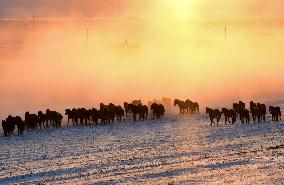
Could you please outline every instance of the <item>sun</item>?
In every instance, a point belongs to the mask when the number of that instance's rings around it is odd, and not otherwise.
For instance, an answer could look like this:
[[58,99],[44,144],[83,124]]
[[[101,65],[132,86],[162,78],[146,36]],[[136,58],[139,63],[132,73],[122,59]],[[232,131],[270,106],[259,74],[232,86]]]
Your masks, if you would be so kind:
[[196,2],[196,0],[166,0],[168,4],[176,8],[182,8],[180,9],[187,8],[191,8]]
[[197,2],[197,0],[165,0],[164,2],[166,3],[173,15],[175,15],[176,18],[191,18],[193,17],[195,12],[194,9]]
[[174,3],[178,6],[189,6],[193,4],[194,2],[194,0],[176,0],[172,1]]

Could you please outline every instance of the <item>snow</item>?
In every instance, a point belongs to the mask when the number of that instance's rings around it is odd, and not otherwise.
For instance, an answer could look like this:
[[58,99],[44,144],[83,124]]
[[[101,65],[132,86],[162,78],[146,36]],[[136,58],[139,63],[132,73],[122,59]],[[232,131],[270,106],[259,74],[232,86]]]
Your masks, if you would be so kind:
[[284,124],[270,122],[255,124],[249,124],[223,125],[225,124],[210,126],[206,115],[195,117],[168,117],[161,120],[150,120],[146,122],[135,122],[116,123],[108,125],[68,127],[31,132],[27,132],[22,136],[0,137],[0,184],[39,184],[95,184],[193,184],[284,184]]

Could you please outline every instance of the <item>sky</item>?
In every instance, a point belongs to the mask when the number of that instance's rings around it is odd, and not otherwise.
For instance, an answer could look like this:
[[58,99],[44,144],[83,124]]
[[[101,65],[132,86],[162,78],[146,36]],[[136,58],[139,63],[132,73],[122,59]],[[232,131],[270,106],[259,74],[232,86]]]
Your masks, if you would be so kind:
[[5,16],[28,16],[35,15],[43,17],[57,16],[64,17],[109,17],[132,16],[151,17],[155,16],[162,17],[176,16],[189,18],[188,15],[192,18],[213,19],[228,19],[268,17],[269,18],[283,18],[283,14],[284,2],[281,0],[240,0],[236,1],[220,0],[213,1],[211,0],[130,0],[50,0],[0,0],[0,15]]
[[[43,21],[36,19],[34,23],[30,21],[0,21],[0,119],[9,114],[22,114],[26,111],[35,112],[49,108],[62,111],[66,108],[81,107],[96,107],[101,102],[107,103],[112,102],[118,104],[135,99],[142,99],[146,104],[148,100],[159,99],[165,97],[184,99],[189,99],[200,102],[202,110],[207,106],[215,107],[228,106],[234,101],[243,100],[247,102],[252,99],[259,101],[284,99],[283,95],[284,89],[283,59],[284,41],[284,22],[270,20],[283,17],[281,11],[284,3],[279,0],[241,0],[235,1],[221,0],[217,1],[205,0],[79,0],[0,0],[0,15],[11,17],[30,17],[34,15],[45,18],[108,18],[103,21]],[[239,21],[245,19],[253,19],[253,22]],[[227,30],[227,41],[225,37],[225,26]],[[125,46],[125,39],[130,44]]]

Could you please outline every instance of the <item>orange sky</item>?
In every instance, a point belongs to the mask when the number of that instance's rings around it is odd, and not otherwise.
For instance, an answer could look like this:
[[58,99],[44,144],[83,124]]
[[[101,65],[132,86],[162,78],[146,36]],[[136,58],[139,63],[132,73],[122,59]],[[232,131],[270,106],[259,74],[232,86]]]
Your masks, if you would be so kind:
[[0,0],[0,15],[13,16],[27,16],[36,15],[44,17],[49,16],[70,16],[107,17],[132,16],[151,17],[155,16],[164,17],[179,15],[191,15],[189,16],[209,19],[230,19],[268,17],[276,18],[283,17],[283,8],[284,4],[282,0],[240,0],[236,1],[220,0],[212,2],[212,0],[142,0],[103,0],[105,1],[97,0],[24,0],[20,1],[16,0]]
[[[122,17],[129,15],[140,16],[144,19],[117,19],[106,21],[77,21],[44,22],[40,20],[34,25],[30,22],[0,22],[0,76],[0,100],[1,104],[0,111],[3,115],[10,113],[22,113],[27,110],[33,111],[46,108],[61,109],[82,106],[96,106],[101,102],[110,102],[121,103],[125,100],[140,98],[144,100],[149,100],[166,96],[174,98],[189,98],[200,102],[202,107],[207,105],[214,106],[226,105],[240,99],[246,100],[253,99],[265,100],[270,99],[282,99],[284,77],[283,72],[283,55],[284,43],[283,34],[284,30],[283,23],[273,21],[267,18],[277,17],[282,3],[276,0],[270,2],[258,0],[248,2],[243,0],[237,1],[219,1],[212,3],[208,0],[179,0],[175,1],[167,0],[131,1],[122,0],[115,3],[103,4],[98,1],[85,1],[79,4],[74,1],[66,6],[72,16],[84,15],[88,12],[96,11],[95,16]],[[32,0],[23,7],[19,6],[13,8],[13,0],[4,5],[11,13],[15,10],[19,14],[26,15],[36,9],[49,15],[60,10],[62,5],[40,0],[41,4],[31,5]],[[116,47],[125,40],[132,44],[140,44],[139,49],[135,50],[125,47]],[[247,22],[242,19],[255,17],[260,13],[265,19]],[[226,25],[228,29],[228,40],[225,42],[224,29]],[[89,28],[89,42],[86,41],[86,28]],[[46,2],[49,8],[40,8]],[[223,17],[230,18],[225,23]],[[209,18],[217,21],[208,21]]]

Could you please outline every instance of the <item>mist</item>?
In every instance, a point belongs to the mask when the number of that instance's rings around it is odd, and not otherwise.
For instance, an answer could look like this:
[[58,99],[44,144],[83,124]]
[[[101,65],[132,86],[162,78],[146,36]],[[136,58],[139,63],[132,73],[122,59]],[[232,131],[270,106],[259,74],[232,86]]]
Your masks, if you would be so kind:
[[[185,99],[190,99],[200,102],[202,110],[206,105],[215,107],[230,105],[233,101],[254,99],[260,101],[283,98],[283,57],[281,52],[284,48],[283,35],[283,22],[269,19],[257,20],[209,20],[205,19],[188,20],[180,19],[184,14],[172,14],[170,19],[161,18],[165,11],[147,8],[147,15],[153,18],[125,17],[130,10],[136,10],[137,6],[125,9],[125,4],[121,3],[117,12],[110,9],[105,10],[101,15],[108,15],[109,19],[95,19],[65,20],[54,18],[37,18],[34,20],[0,21],[0,86],[1,118],[11,114],[22,114],[27,110],[32,112],[48,108],[62,111],[66,108],[81,107],[98,107],[99,102],[121,104],[125,101],[130,101],[134,99],[142,99],[145,104],[149,100],[165,97]],[[72,11],[72,6],[67,10],[74,13],[79,11]],[[225,36],[225,27],[227,27],[227,35]],[[115,13],[115,18],[109,14]]]

